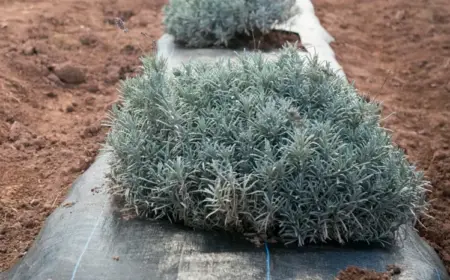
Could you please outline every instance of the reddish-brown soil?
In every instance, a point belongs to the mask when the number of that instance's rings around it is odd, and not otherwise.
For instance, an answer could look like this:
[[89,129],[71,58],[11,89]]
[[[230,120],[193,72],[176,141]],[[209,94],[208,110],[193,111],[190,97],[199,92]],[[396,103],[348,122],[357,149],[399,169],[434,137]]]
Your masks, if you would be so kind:
[[397,266],[391,265],[387,267],[387,272],[377,272],[373,270],[369,270],[360,268],[353,266],[348,267],[344,270],[339,272],[339,273],[335,280],[391,280],[393,275],[397,275],[401,273],[401,269]]
[[[0,0],[2,15],[0,19],[0,271],[7,269],[24,254],[38,232],[46,216],[60,204],[72,182],[93,160],[104,138],[106,130],[101,125],[108,107],[116,100],[119,80],[135,73],[141,65],[139,56],[152,51],[152,42],[162,35],[162,5],[166,0],[26,0],[18,1]],[[114,19],[118,16],[124,20],[128,32],[119,29]]]
[[370,97],[383,102],[385,120],[383,125],[393,131],[393,139],[401,147],[405,149],[410,160],[425,171],[432,184],[432,191],[429,196],[431,204],[429,214],[435,218],[421,218],[425,228],[418,226],[422,236],[426,238],[439,254],[450,272],[450,79],[450,6],[448,0],[418,0],[414,1],[406,0],[387,1],[383,0],[364,1],[360,0],[312,0],[323,26],[337,39],[332,46],[349,79],[355,82],[358,89],[367,93]]
[[352,266],[351,266],[342,271],[341,270],[336,278],[336,280],[391,280],[392,278],[390,274],[389,273],[381,272],[376,272],[372,270],[367,270],[360,268]]

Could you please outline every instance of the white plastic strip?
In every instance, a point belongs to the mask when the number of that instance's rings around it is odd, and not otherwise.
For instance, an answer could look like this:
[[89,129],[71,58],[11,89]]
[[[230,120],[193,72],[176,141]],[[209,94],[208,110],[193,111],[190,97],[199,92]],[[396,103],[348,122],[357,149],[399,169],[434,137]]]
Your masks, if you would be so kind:
[[334,41],[334,38],[323,28],[315,14],[314,8],[310,0],[297,0],[294,9],[298,9],[296,15],[291,18],[286,22],[274,25],[274,29],[298,33],[303,45],[311,55],[317,55],[321,62],[328,62],[333,69],[340,75],[345,78],[345,74],[341,66],[337,61],[335,57],[335,54],[330,45],[330,43]]

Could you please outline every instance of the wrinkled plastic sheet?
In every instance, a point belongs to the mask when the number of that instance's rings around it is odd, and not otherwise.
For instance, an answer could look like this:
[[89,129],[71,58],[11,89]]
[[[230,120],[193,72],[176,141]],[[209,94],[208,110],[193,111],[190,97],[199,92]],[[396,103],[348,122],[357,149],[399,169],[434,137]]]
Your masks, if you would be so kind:
[[435,252],[410,229],[407,240],[392,247],[340,247],[324,245],[288,248],[277,244],[269,244],[267,253],[265,247],[258,247],[242,237],[224,233],[198,231],[171,224],[165,221],[156,222],[132,219],[128,220],[121,218],[118,209],[105,191],[105,175],[108,171],[107,154],[102,154],[83,175],[76,180],[65,202],[50,215],[43,229],[32,247],[23,259],[15,267],[2,275],[8,279],[14,280],[23,279],[107,279],[111,280],[134,279],[197,279],[268,279],[268,274],[273,280],[290,279],[334,279],[338,271],[352,265],[384,271],[389,264],[398,264],[402,269],[399,279],[435,280],[440,279],[445,280],[449,279],[441,262]]

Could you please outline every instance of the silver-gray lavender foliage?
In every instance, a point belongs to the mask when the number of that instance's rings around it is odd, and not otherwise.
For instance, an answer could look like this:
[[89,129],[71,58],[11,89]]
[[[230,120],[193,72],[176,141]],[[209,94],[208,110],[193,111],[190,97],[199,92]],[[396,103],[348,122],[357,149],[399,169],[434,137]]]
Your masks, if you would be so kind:
[[166,32],[174,36],[177,42],[180,42],[189,47],[207,47],[221,45],[227,46],[228,42],[238,34],[250,35],[257,31],[264,34],[270,31],[274,23],[283,22],[291,16],[292,10],[295,0],[225,0],[170,0],[170,2],[164,9],[165,16],[164,21]]
[[107,142],[113,155],[112,178],[120,192],[124,194],[128,205],[136,208],[140,214],[148,218],[168,218],[196,228],[210,229],[215,228],[248,233],[276,233],[285,243],[296,242],[300,245],[314,241],[380,241],[393,237],[400,225],[413,223],[425,207],[424,192],[426,183],[418,172],[406,160],[402,151],[393,146],[389,135],[379,124],[379,106],[362,99],[353,87],[315,59],[303,59],[293,48],[285,48],[276,61],[267,61],[259,54],[245,54],[236,62],[222,61],[217,64],[194,63],[170,72],[162,59],[144,58],[144,74],[128,80],[123,85],[123,108],[114,110]]

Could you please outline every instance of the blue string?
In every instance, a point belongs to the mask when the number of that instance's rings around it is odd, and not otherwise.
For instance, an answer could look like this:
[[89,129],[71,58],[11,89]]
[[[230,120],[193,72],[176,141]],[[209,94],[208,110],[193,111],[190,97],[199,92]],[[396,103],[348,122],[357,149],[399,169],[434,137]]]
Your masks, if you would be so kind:
[[265,243],[266,259],[266,279],[269,280],[270,280],[270,254],[269,249],[266,241]]
[[435,269],[437,276],[438,280],[441,280],[440,274],[438,269],[436,267]]
[[71,280],[74,280],[78,269],[81,263],[83,256],[87,250],[90,243],[93,237],[95,231],[98,226],[100,219],[104,211],[104,206],[107,204],[105,203],[109,200],[106,200],[98,217],[96,223],[93,228],[83,249],[76,263],[73,271],[72,274]]

